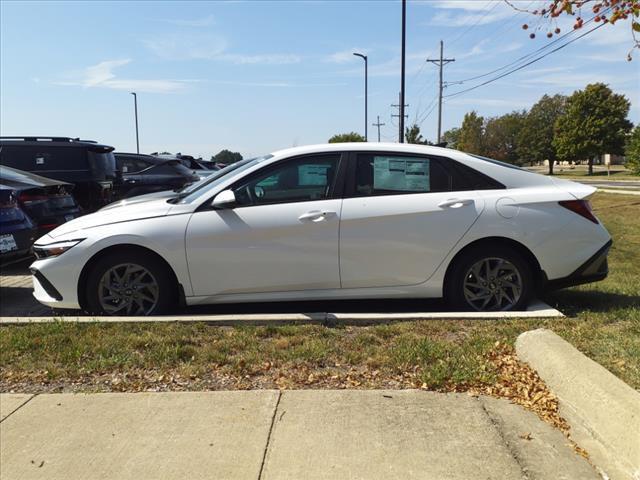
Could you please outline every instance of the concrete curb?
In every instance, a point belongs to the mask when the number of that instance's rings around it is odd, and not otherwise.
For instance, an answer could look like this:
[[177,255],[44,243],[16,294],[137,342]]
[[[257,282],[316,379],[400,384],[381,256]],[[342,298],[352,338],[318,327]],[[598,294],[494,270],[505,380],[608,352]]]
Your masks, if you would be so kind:
[[445,319],[478,319],[525,318],[555,318],[564,316],[561,312],[540,301],[531,305],[527,311],[513,312],[421,312],[381,313],[329,313],[325,312],[309,313],[262,313],[240,314],[198,315],[178,315],[135,317],[59,316],[26,316],[14,317],[6,316],[0,317],[0,325],[65,322],[74,323],[133,323],[202,322],[225,326],[248,325],[301,324],[333,324],[337,323],[366,324],[386,323],[396,321]]
[[516,341],[516,350],[519,358],[531,365],[559,399],[560,413],[570,424],[572,438],[590,453],[591,461],[605,473],[604,478],[640,480],[640,394],[600,365],[587,357],[550,330],[538,329],[521,334]]

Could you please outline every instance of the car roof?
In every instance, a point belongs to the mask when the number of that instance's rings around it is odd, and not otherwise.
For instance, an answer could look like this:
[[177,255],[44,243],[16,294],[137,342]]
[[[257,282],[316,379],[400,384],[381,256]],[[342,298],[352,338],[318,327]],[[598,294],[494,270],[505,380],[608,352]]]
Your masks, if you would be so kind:
[[79,147],[112,151],[114,147],[96,142],[92,140],[84,140],[79,138],[63,137],[39,136],[2,136],[0,139],[0,144],[4,145],[19,146],[32,146],[55,147],[65,146],[66,147]]

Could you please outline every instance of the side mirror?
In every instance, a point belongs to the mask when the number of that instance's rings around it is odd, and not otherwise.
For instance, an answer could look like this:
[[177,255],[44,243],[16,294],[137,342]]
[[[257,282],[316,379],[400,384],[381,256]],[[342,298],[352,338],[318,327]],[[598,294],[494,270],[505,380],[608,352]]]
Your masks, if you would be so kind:
[[231,190],[225,190],[216,195],[211,204],[212,208],[217,209],[231,208],[236,202],[235,193]]

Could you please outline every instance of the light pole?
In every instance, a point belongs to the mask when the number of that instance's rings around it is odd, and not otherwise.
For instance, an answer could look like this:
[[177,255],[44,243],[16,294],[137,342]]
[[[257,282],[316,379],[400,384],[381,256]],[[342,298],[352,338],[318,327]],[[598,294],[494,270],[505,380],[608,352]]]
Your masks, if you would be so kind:
[[139,155],[139,149],[139,142],[138,121],[137,100],[137,94],[134,92],[129,92],[133,95],[134,99],[135,124],[136,132],[136,145],[137,149],[136,150]]
[[364,60],[365,64],[365,121],[365,141],[368,141],[368,118],[367,120],[368,114],[368,58],[366,55],[358,53],[352,53],[356,56],[360,57]]

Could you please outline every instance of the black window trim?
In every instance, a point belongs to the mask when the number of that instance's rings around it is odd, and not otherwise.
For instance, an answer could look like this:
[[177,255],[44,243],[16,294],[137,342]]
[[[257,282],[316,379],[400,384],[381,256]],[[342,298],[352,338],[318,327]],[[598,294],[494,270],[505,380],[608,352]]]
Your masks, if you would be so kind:
[[[230,210],[245,208],[268,206],[282,204],[287,204],[302,203],[312,201],[317,201],[337,199],[342,199],[345,186],[345,182],[348,152],[338,151],[332,152],[319,152],[297,155],[284,158],[257,170],[239,179],[223,190],[233,190],[237,188],[242,184],[252,181],[256,177],[261,176],[279,168],[285,162],[294,162],[305,158],[318,157],[325,157],[334,155],[338,156],[338,165],[335,177],[333,183],[330,188],[328,196],[321,200],[286,201],[248,205],[235,205],[228,208]],[[209,210],[215,210],[211,205],[213,199],[221,192],[219,192],[207,199],[196,211]]]
[[[344,199],[407,195],[445,193],[443,192],[428,192],[412,191],[380,194],[364,195],[360,195],[356,193],[356,172],[358,155],[371,155],[408,157],[435,160],[437,164],[451,175],[460,175],[465,176],[462,167],[459,172],[456,167],[460,165],[472,170],[484,180],[488,183],[495,185],[496,189],[504,189],[507,187],[489,176],[452,158],[438,155],[413,153],[409,152],[400,152],[369,150],[358,150],[348,152],[347,170],[344,189]],[[466,191],[485,190],[489,189],[473,189]]]

